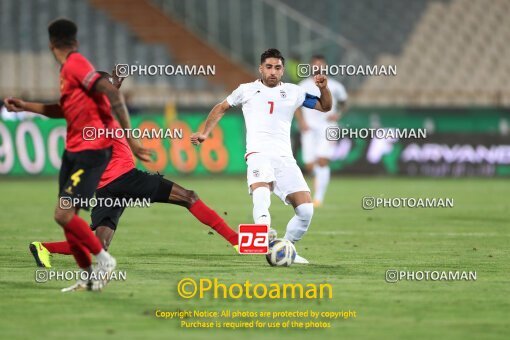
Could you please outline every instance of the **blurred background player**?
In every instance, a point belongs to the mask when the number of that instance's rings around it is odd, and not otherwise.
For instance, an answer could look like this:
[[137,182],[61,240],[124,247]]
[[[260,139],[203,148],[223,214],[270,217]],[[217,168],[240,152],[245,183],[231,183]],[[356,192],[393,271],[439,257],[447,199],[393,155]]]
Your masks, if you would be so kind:
[[[253,218],[255,223],[271,225],[269,210],[271,192],[275,193],[285,204],[292,204],[295,214],[287,224],[285,238],[293,242],[299,241],[308,229],[313,215],[313,206],[309,189],[292,153],[290,138],[290,127],[296,108],[303,106],[324,112],[331,111],[331,96],[325,75],[314,75],[315,84],[320,92],[320,97],[308,93],[302,88],[293,84],[280,82],[284,72],[284,58],[278,49],[268,49],[261,55],[259,70],[261,78],[253,82],[242,84],[223,101],[215,106],[209,114],[202,132],[195,133],[191,137],[192,144],[199,144],[206,140],[226,111],[241,104],[246,128],[246,150],[247,176],[249,191],[252,195],[253,205]],[[307,264],[307,260],[298,255],[294,263]]]
[[[90,254],[94,254],[97,260],[97,272],[111,273],[116,265],[116,260],[104,250],[99,240],[90,229],[86,221],[77,215],[79,208],[86,208],[86,204],[78,207],[72,200],[69,206],[63,206],[62,199],[66,200],[76,198],[87,200],[91,198],[111,157],[111,140],[101,135],[92,140],[84,140],[83,135],[84,128],[102,129],[115,127],[111,109],[115,112],[122,128],[127,129],[131,127],[129,116],[123,98],[116,87],[98,74],[90,62],[78,52],[77,27],[74,22],[66,19],[57,19],[48,25],[49,47],[60,66],[60,87],[61,95],[59,103],[47,104],[27,102],[17,98],[8,98],[4,101],[8,111],[29,111],[51,117],[65,117],[67,124],[66,144],[59,176],[59,204],[55,207],[54,219],[63,229],[72,254],[80,268],[90,274],[93,272]],[[141,147],[138,140],[130,138],[129,143],[135,155],[145,161],[149,160],[150,151]],[[90,280],[78,283],[89,290],[101,290],[108,280]],[[61,291],[68,291],[67,287]],[[73,289],[74,285],[68,288]]]
[[[312,173],[314,178],[314,194],[313,199],[314,207],[318,207],[323,204],[324,198],[330,179],[330,170],[329,163],[334,151],[335,142],[326,139],[326,131],[328,127],[337,126],[337,122],[347,110],[347,93],[344,86],[339,82],[329,77],[328,84],[331,92],[332,100],[332,109],[328,112],[324,113],[320,113],[315,110],[304,107],[300,108],[296,111],[296,116],[301,133],[301,141],[303,162],[308,173]],[[298,85],[302,87],[306,92],[316,96],[320,96],[320,92],[315,83],[313,74],[311,77],[301,81]],[[312,69],[317,68],[316,75],[327,68],[326,58],[322,55],[314,55],[311,60]]]
[[[110,199],[150,199],[150,202],[167,203],[183,206],[197,219],[217,232],[233,246],[237,249],[238,236],[217,213],[202,202],[194,191],[186,189],[158,174],[153,174],[136,169],[129,146],[125,138],[114,138],[112,144],[112,157],[102,176],[95,195],[103,201]],[[91,227],[103,245],[104,249],[108,249],[112,240],[121,216],[126,208],[122,206],[105,206],[97,205],[92,209],[91,216],[92,221]],[[55,253],[67,255],[71,254],[70,244],[66,241],[57,242],[32,242],[30,248],[38,267],[51,267],[50,254]],[[124,78],[117,77],[114,69],[112,77],[106,72],[98,71],[103,76],[119,89]],[[84,282],[78,282],[72,290],[84,289]]]

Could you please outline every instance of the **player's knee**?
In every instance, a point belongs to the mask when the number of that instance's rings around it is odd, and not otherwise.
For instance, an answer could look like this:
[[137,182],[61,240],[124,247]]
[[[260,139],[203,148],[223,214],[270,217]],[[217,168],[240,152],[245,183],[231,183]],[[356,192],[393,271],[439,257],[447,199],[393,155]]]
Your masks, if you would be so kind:
[[195,204],[199,199],[199,198],[196,192],[192,190],[187,190],[186,195],[186,203],[188,208]]
[[312,219],[314,211],[313,204],[311,203],[303,203],[295,208],[295,212],[297,217],[302,220],[305,221],[310,222]]
[[319,158],[317,162],[318,165],[322,167],[330,165],[329,164],[329,160],[326,158]]
[[197,193],[193,191],[191,191],[191,196],[190,194],[191,198],[190,201],[192,204],[196,203],[199,199],[199,197]]
[[55,212],[54,216],[54,220],[60,225],[63,227],[67,225],[70,222],[74,215],[74,212],[70,210],[65,210],[57,209]]
[[312,163],[307,163],[305,166],[305,170],[307,174],[313,174],[314,166],[314,164]]

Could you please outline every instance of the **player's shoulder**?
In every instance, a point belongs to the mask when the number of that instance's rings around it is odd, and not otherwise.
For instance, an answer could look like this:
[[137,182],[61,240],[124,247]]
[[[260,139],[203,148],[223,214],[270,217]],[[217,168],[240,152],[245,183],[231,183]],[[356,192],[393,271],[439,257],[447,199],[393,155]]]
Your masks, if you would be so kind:
[[258,79],[251,82],[243,83],[238,86],[241,87],[248,89],[251,88],[257,88],[263,86],[262,82]]
[[86,62],[84,63],[89,63],[88,59],[80,53],[76,51],[70,53],[66,60],[66,64],[71,63],[81,63]]
[[304,91],[302,87],[300,85],[292,83],[282,83],[282,85],[285,89],[293,91],[301,92]]
[[88,59],[84,56],[78,52],[72,52],[68,57],[65,62],[62,69],[64,70],[67,69],[91,68],[93,66],[92,65]]
[[259,87],[260,83],[259,85],[258,80],[255,81],[246,83],[241,83],[236,89],[236,91],[240,91],[242,92],[251,90],[256,88]]
[[230,106],[236,106],[243,103],[250,97],[250,93],[252,94],[259,91],[256,90],[258,90],[256,82],[250,82],[248,83],[242,83],[235,89],[233,91],[226,99]]

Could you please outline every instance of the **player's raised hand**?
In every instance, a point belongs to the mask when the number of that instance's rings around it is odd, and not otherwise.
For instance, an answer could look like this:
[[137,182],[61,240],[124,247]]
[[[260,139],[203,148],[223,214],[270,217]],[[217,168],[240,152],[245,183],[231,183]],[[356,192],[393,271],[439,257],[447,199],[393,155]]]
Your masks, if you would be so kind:
[[117,66],[116,64],[112,71],[112,77],[113,85],[117,87],[118,88],[120,88],[121,85],[125,78],[126,77],[120,77],[117,73]]
[[316,85],[317,86],[321,89],[327,87],[327,78],[325,75],[319,74],[314,76],[314,81]]
[[200,144],[201,143],[207,139],[207,136],[202,133],[198,132],[195,132],[195,133],[191,135],[191,144],[196,145]]
[[4,103],[6,107],[9,112],[20,112],[25,110],[25,102],[22,100],[18,98],[9,97],[4,99]]

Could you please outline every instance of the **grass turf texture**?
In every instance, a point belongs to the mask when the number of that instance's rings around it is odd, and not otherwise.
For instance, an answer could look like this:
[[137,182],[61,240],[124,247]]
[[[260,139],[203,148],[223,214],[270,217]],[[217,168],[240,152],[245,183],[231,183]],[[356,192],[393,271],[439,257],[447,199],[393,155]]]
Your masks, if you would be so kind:
[[[147,209],[126,210],[110,250],[118,259],[118,269],[127,271],[127,282],[112,282],[102,293],[82,292],[63,294],[59,289],[72,283],[57,281],[41,284],[34,283],[35,264],[28,250],[29,241],[62,240],[63,234],[52,220],[53,207],[56,203],[56,180],[4,180],[0,181],[1,230],[0,259],[0,333],[3,338],[76,338],[80,339],[103,338],[169,338],[274,339],[315,337],[328,338],[478,339],[507,338],[509,334],[510,297],[509,274],[510,209],[507,180],[447,179],[335,178],[330,187],[325,206],[316,210],[310,231],[296,248],[314,264],[306,267],[271,268],[262,256],[237,255],[219,235],[212,235],[183,208],[159,204]],[[300,330],[296,329],[208,330],[181,328],[178,319],[156,319],[153,312],[157,310],[213,310],[290,311],[310,309],[324,311],[357,310],[357,319],[331,321],[330,329]],[[223,283],[244,283],[246,279],[254,283],[330,283],[334,286],[333,300],[264,300],[182,299],[176,292],[177,281],[185,277],[218,279]],[[251,221],[251,202],[242,178],[220,178],[202,179],[181,178],[177,180],[182,186],[195,189],[204,201],[220,213],[233,226]],[[367,211],[361,210],[361,197],[382,195],[389,197],[454,197],[455,208],[433,209],[390,208]],[[392,284],[385,282],[385,271],[393,268],[401,270],[468,270],[477,272],[477,281],[438,282],[424,281],[403,281]],[[292,211],[273,196],[271,209],[274,226],[281,236]],[[75,269],[73,258],[55,254],[53,261],[53,269]]]

